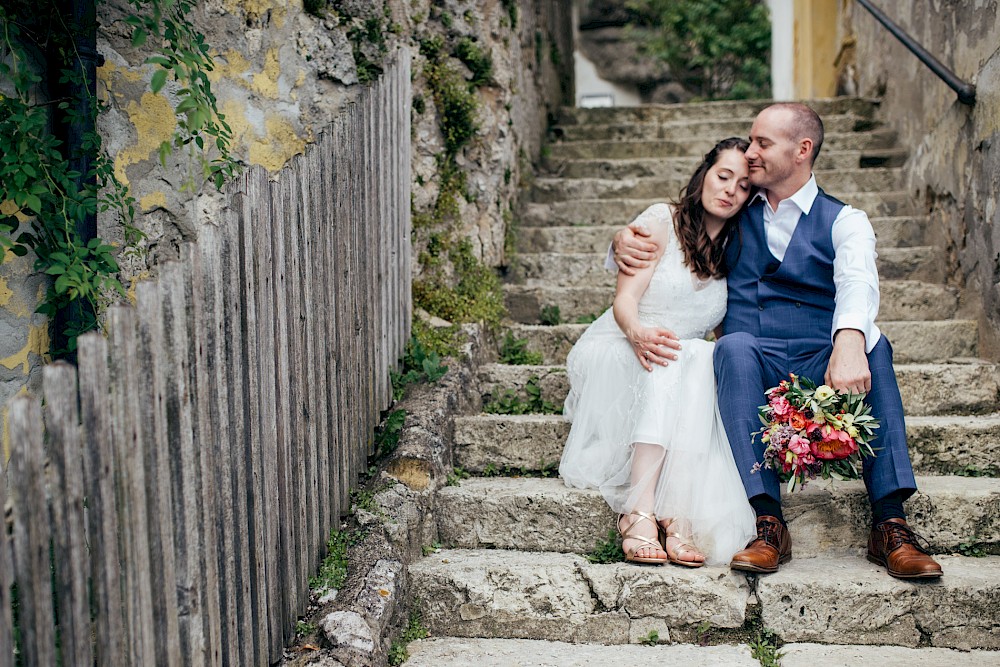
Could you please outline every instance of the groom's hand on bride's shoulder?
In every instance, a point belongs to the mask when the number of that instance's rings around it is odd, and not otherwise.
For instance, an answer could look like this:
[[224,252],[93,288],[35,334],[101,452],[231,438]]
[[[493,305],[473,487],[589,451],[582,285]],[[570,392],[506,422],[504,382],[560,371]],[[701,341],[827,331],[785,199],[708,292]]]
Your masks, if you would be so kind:
[[655,243],[651,242],[651,233],[647,227],[643,225],[633,223],[618,231],[614,236],[612,244],[615,262],[621,271],[627,275],[635,275],[636,271],[648,267],[655,257],[657,247]]

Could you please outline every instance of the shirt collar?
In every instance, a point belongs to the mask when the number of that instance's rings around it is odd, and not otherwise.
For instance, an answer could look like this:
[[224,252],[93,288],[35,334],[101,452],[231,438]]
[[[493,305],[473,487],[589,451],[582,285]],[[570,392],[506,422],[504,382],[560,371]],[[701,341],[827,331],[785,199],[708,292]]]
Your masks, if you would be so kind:
[[[815,200],[818,194],[818,186],[816,182],[815,175],[811,174],[810,179],[797,191],[785,201],[790,201],[796,205],[804,215],[808,215]],[[751,204],[755,203],[759,200],[767,204],[766,190],[760,189],[754,196]]]

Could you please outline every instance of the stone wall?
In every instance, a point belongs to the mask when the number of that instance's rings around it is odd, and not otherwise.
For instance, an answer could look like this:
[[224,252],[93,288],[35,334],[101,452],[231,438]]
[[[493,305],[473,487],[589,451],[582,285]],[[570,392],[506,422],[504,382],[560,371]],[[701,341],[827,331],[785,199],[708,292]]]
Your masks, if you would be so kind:
[[[538,156],[548,119],[565,100],[573,100],[571,0],[334,0],[305,3],[323,6],[309,14],[299,0],[202,0],[193,19],[212,47],[216,68],[211,74],[213,91],[234,135],[233,154],[243,163],[276,172],[311,143],[360,89],[359,76],[376,71],[381,61],[403,43],[414,53],[414,96],[428,96],[418,42],[429,35],[459,33],[472,39],[494,62],[492,81],[477,91],[479,131],[471,145],[458,157],[468,183],[467,197],[460,199],[461,234],[471,240],[474,253],[492,267],[503,263],[503,241],[521,182]],[[200,227],[217,221],[221,198],[212,186],[201,182],[184,153],[169,157],[165,167],[158,162],[157,147],[175,131],[172,83],[157,95],[148,90],[154,67],[141,65],[150,52],[131,47],[131,28],[123,20],[130,7],[125,0],[99,2],[98,49],[106,61],[99,71],[99,92],[109,105],[98,126],[121,180],[127,183],[138,204],[137,226],[146,239],[119,254],[126,289],[156,274],[159,263],[177,256],[179,242],[197,240]],[[48,346],[46,319],[33,313],[45,288],[43,278],[32,273],[30,258],[9,258],[0,267],[0,406],[24,386],[35,384]],[[413,116],[414,209],[419,211],[435,198],[435,158],[442,144],[435,108],[430,105]],[[123,237],[120,221],[106,214],[98,219],[99,236],[121,245]],[[195,187],[184,187],[194,174]]]
[[910,148],[907,175],[909,190],[932,218],[936,245],[946,253],[949,282],[963,288],[969,317],[980,317],[980,355],[1000,359],[1000,49],[1000,23],[996,1],[986,0],[963,2],[934,0],[925,3],[897,4],[885,10],[890,17],[960,77],[977,85],[977,102],[972,108],[957,102],[955,93],[883,29],[866,10],[852,2],[845,4],[845,23],[857,39],[855,66],[860,94],[882,97],[882,116],[899,131],[901,144]]

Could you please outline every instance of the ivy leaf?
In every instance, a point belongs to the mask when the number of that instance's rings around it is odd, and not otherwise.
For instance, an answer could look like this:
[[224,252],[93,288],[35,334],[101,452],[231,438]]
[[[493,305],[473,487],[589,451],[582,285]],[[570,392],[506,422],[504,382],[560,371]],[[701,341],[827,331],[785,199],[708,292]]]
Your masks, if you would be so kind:
[[143,46],[145,44],[148,35],[145,29],[141,27],[136,27],[133,33],[132,40],[132,46],[136,48]]
[[150,89],[154,94],[159,92],[165,84],[168,71],[161,69],[154,73],[151,79],[150,85]]
[[36,214],[40,213],[42,206],[41,199],[37,195],[28,193],[24,197],[24,201],[26,206],[30,209]]

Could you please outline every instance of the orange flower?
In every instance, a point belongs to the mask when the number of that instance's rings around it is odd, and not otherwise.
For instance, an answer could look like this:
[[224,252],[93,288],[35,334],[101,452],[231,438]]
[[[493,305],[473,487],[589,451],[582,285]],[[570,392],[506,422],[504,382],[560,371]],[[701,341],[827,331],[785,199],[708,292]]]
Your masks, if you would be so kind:
[[789,424],[797,430],[800,430],[806,428],[807,420],[803,414],[795,409],[792,413],[789,419]]

